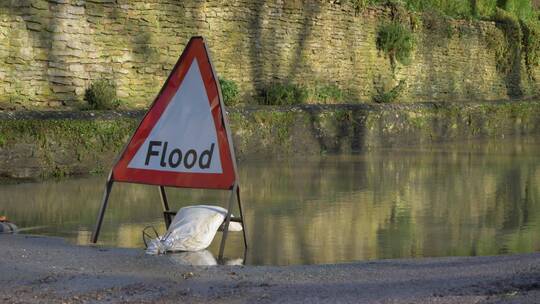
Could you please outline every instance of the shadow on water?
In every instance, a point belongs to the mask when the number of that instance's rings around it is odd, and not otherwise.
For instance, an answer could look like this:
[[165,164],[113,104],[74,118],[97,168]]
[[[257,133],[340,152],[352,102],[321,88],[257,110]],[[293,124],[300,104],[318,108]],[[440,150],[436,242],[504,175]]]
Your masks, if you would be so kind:
[[[373,151],[352,155],[283,159],[246,160],[240,163],[240,176],[250,248],[246,264],[305,264],[342,262],[372,259],[435,256],[460,256],[531,252],[540,250],[540,192],[537,186],[540,182],[540,138],[522,138]],[[21,227],[47,226],[26,232],[63,237],[76,244],[88,244],[99,206],[105,176],[0,186],[0,214],[5,214]],[[113,190],[100,241],[107,246],[142,248],[141,230],[148,224],[164,230],[157,187],[131,184],[117,184]],[[196,204],[226,204],[227,192],[178,189],[170,189],[168,193],[173,208]],[[179,263],[198,261],[211,264],[217,253],[220,239],[220,233],[207,251],[201,256],[170,256]],[[241,233],[230,233],[225,256],[232,260],[243,257],[243,243]]]

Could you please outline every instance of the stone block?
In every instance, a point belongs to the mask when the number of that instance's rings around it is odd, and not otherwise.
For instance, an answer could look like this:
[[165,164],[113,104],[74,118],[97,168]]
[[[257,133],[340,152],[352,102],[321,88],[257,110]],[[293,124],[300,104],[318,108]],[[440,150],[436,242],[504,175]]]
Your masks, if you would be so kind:
[[35,0],[31,2],[31,7],[35,9],[42,10],[48,10],[49,8],[49,2],[46,0]]
[[68,71],[60,69],[54,68],[49,68],[47,71],[47,75],[54,77],[71,77],[72,74]]
[[80,64],[73,64],[69,65],[69,70],[72,72],[80,73],[85,71],[84,66]]
[[66,86],[68,85],[72,85],[72,81],[73,82],[71,77],[65,77],[51,76],[48,78],[51,84],[52,83],[54,85],[62,85]]

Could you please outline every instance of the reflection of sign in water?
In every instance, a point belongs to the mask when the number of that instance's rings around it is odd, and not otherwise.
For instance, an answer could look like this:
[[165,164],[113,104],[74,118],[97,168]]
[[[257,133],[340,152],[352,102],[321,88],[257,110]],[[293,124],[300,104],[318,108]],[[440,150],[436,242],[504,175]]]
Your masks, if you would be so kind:
[[233,164],[216,81],[204,45],[197,40],[192,40],[154,103],[136,131],[113,171],[113,178],[117,181],[134,182],[167,186],[202,188],[232,189],[235,178]]

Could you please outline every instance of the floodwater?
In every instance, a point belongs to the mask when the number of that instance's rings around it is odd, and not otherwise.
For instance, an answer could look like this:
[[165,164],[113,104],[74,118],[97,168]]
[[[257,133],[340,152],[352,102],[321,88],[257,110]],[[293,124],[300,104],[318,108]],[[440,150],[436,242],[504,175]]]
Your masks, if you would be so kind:
[[[242,161],[239,165],[242,196],[246,217],[249,248],[245,264],[267,264],[278,265],[335,263],[374,259],[421,257],[492,255],[540,251],[540,137],[452,143],[429,146],[387,149],[346,156],[323,155],[319,157],[269,160],[265,158]],[[60,236],[75,244],[87,245],[96,219],[105,180],[105,175],[84,178],[0,186],[0,211],[26,230],[22,233]],[[145,226],[153,225],[160,231],[164,231],[158,187],[117,183],[113,188],[100,239],[102,245],[143,249],[141,232]],[[227,191],[168,189],[169,199],[174,209],[193,204],[226,204]],[[229,259],[244,258],[242,233],[230,233],[226,253]],[[220,236],[219,232],[208,252],[202,253],[204,259],[211,259],[217,254]]]

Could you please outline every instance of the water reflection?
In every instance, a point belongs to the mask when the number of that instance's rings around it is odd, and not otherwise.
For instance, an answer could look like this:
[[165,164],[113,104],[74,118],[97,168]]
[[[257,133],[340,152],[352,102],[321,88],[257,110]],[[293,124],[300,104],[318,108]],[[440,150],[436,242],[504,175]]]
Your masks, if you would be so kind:
[[[540,195],[538,187],[540,180],[540,140],[536,138],[518,138],[491,141],[459,143],[417,148],[378,150],[359,155],[335,156],[288,160],[248,160],[240,164],[240,175],[250,249],[246,264],[292,264],[329,263],[381,258],[463,255],[486,255],[540,250]],[[62,181],[0,186],[0,214],[5,214],[21,227],[42,226],[48,227],[26,232],[62,236],[78,244],[87,244],[99,206],[105,177],[92,177]],[[143,248],[141,232],[146,225],[154,225],[163,232],[158,191],[156,186],[115,184],[106,216],[100,241],[106,245]],[[170,191],[170,200],[176,208],[193,204],[226,203],[226,192],[176,189]],[[228,241],[226,255],[233,258],[243,256],[242,234],[231,233]],[[210,254],[218,252],[219,233],[209,250]]]
[[212,253],[207,250],[200,250],[202,251],[190,252],[183,252],[171,253],[167,255],[171,261],[172,261],[176,264],[180,265],[203,266],[210,266],[217,265],[217,261],[212,254]]
[[[201,266],[213,266],[218,265],[218,260],[214,256],[210,251],[206,250],[200,250],[202,251],[188,252],[177,252],[169,253],[164,256],[168,257],[174,264],[180,265]],[[239,266],[244,264],[244,258],[228,258],[221,261],[219,261],[219,264],[224,265],[235,266]]]

